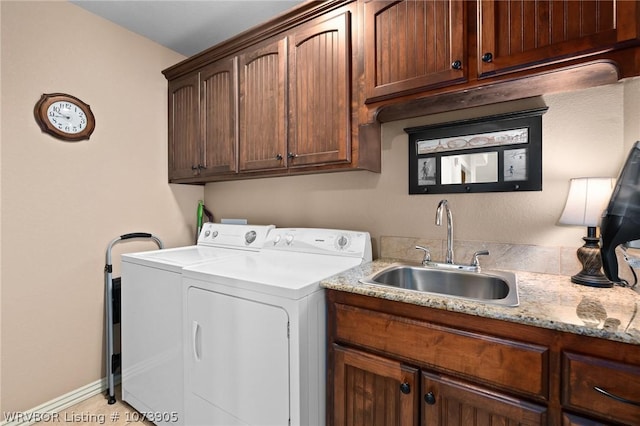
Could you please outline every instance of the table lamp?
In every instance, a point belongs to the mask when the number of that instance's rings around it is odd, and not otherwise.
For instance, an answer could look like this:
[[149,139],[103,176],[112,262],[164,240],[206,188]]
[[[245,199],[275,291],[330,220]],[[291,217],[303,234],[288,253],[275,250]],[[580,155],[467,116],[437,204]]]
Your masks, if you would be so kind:
[[577,256],[582,265],[582,270],[570,278],[573,283],[596,287],[612,287],[613,283],[606,278],[602,271],[602,261],[600,251],[599,237],[597,235],[597,229],[603,212],[606,208],[615,184],[615,178],[606,178],[589,177],[585,178],[574,178],[570,180],[570,187],[565,206],[559,221],[559,224],[587,226],[587,236],[582,238],[586,243],[577,250]]

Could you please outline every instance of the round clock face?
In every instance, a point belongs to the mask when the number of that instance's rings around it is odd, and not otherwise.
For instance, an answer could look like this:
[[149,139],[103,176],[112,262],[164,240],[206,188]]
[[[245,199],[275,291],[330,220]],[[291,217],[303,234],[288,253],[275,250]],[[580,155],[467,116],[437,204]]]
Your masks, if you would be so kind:
[[58,101],[52,103],[47,110],[47,117],[50,123],[62,132],[70,134],[77,134],[87,127],[87,117],[83,110],[77,105],[73,103],[65,101]]
[[53,93],[51,94],[43,94],[41,98],[36,104],[34,110],[34,114],[37,122],[43,131],[57,138],[69,141],[77,141],[89,138],[93,131],[95,126],[95,119],[89,105],[77,98],[73,96],[62,93]]

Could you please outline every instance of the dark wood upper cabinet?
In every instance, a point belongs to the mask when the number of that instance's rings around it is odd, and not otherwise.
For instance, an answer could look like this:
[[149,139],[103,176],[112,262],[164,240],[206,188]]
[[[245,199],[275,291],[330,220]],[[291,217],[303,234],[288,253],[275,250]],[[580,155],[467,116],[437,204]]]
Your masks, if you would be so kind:
[[567,0],[542,1],[520,0],[481,0],[478,11],[478,76],[482,77],[540,66],[551,62],[569,59],[588,54],[593,55],[625,44],[636,44],[640,41],[638,28],[639,6],[637,1],[614,0],[602,1]]
[[330,0],[304,2],[282,15],[164,70],[169,86],[169,181],[177,183],[204,183],[212,181],[323,172],[337,170],[381,170],[381,144],[380,123],[557,92],[612,83],[620,79],[640,75],[640,1],[617,0],[393,0]]
[[237,169],[237,163],[236,154],[237,150],[236,71],[236,57],[219,61],[204,68],[200,72],[200,79],[202,100],[201,105],[203,163],[200,171],[203,176],[222,173],[235,173]]
[[413,0],[393,1],[379,1],[371,0],[364,2],[366,98],[368,102],[380,100],[388,96],[415,92],[439,85],[456,83],[465,81],[467,64],[466,45],[465,2],[436,0],[417,1]]
[[296,167],[330,163],[351,162],[351,84],[350,59],[351,51],[350,12],[346,11],[336,16],[320,22],[300,26],[290,35],[289,66],[289,140],[288,157],[289,167]]
[[240,172],[270,169],[282,169],[286,167],[287,143],[286,131],[287,127],[286,94],[287,65],[286,38],[282,38],[260,46],[249,49],[239,56],[239,75],[240,89],[239,104],[240,138],[239,144],[240,154]]
[[168,108],[169,151],[168,155],[169,169],[169,180],[177,179],[190,178],[197,175],[199,171],[198,166],[201,162],[200,139],[200,108],[199,77],[197,73],[192,73],[174,80],[169,81],[168,88],[169,103]]

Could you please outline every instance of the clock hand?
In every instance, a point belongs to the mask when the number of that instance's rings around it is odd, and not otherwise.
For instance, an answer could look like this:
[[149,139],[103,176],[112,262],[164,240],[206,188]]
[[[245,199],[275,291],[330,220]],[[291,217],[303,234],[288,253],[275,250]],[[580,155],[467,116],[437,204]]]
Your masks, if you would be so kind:
[[66,120],[70,120],[71,118],[70,116],[61,114],[59,113],[53,113],[58,117],[62,117],[66,119]]

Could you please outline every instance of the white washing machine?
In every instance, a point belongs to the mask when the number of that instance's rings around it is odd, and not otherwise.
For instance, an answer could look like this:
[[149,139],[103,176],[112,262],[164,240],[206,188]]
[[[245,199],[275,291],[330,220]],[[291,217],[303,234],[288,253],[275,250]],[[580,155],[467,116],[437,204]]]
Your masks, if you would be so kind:
[[149,415],[155,424],[185,425],[183,404],[184,376],[182,322],[182,268],[189,265],[222,260],[249,253],[256,253],[263,245],[269,232],[274,226],[237,225],[206,223],[200,233],[197,245],[178,248],[127,254],[122,254],[121,279],[121,341],[122,399],[141,412]]
[[270,232],[260,253],[253,256],[238,256],[222,262],[204,264],[184,268],[183,273],[185,392],[185,420],[188,425],[226,426],[237,425],[325,425],[325,389],[326,313],[324,291],[318,284],[323,279],[372,259],[369,233],[339,230],[277,228]]

